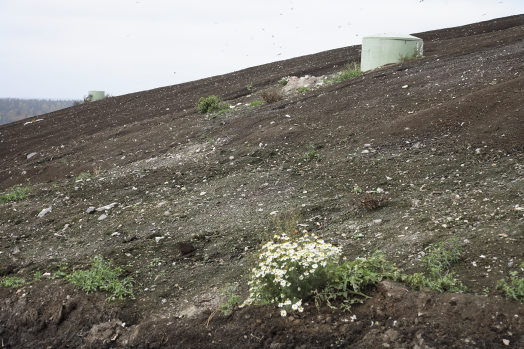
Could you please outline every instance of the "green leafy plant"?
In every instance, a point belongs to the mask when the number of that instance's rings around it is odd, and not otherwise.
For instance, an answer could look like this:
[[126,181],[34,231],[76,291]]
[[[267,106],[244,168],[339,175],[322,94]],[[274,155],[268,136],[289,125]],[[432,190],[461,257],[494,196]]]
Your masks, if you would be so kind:
[[265,102],[261,101],[256,100],[258,101],[254,101],[248,106],[251,107],[252,107],[263,104]]
[[133,290],[132,289],[134,282],[133,277],[127,277],[121,280],[118,279],[123,270],[118,267],[112,268],[112,261],[105,261],[101,255],[96,255],[91,261],[91,270],[80,270],[74,271],[71,275],[67,276],[66,280],[72,283],[77,287],[88,293],[94,292],[98,290],[102,290],[112,293],[106,300],[106,301],[118,299],[123,299],[127,296],[134,298]]
[[80,180],[93,179],[94,177],[94,175],[88,172],[81,172],[76,178],[76,180]]
[[276,242],[270,241],[263,246],[258,257],[258,265],[253,268],[249,277],[250,292],[248,298],[239,306],[241,307],[252,304],[277,304],[282,308],[280,316],[287,316],[287,310],[303,312],[302,299],[310,295],[313,290],[323,287],[327,281],[326,269],[328,265],[337,261],[340,255],[341,248],[332,245],[315,236],[306,234],[302,237],[293,239],[284,234],[274,236]]
[[29,186],[16,185],[8,189],[7,193],[4,195],[0,196],[0,203],[4,203],[12,201],[13,202],[22,200],[27,198],[27,193],[31,191],[31,187]]
[[68,263],[63,262],[65,263],[60,263],[58,266],[58,271],[53,274],[50,278],[51,279],[64,278],[68,276],[68,275],[66,272],[67,268],[69,267]]
[[156,267],[158,266],[160,262],[160,258],[154,258],[150,263],[148,266],[150,268]]
[[215,111],[228,110],[230,106],[229,104],[225,103],[218,96],[212,95],[206,98],[201,97],[195,107],[197,112],[203,114],[215,112]]
[[315,303],[318,309],[325,302],[331,308],[337,308],[330,303],[334,301],[338,298],[343,299],[339,309],[346,311],[350,309],[352,304],[358,303],[362,303],[364,299],[369,298],[363,291],[367,286],[374,286],[384,279],[400,280],[402,274],[400,269],[390,262],[386,261],[384,256],[380,251],[376,251],[370,258],[358,258],[352,261],[347,261],[341,265],[335,264],[328,265],[327,270],[328,284],[321,290],[314,290]]
[[237,285],[227,283],[223,289],[219,289],[218,292],[222,294],[223,296],[227,298],[227,302],[222,304],[220,307],[221,312],[225,315],[232,311],[233,307],[236,305],[241,303],[239,295],[235,293]]
[[300,87],[302,88],[298,88],[297,91],[299,93],[304,93],[310,91],[310,89],[306,87]]
[[312,162],[310,161],[315,160],[318,162],[321,160],[321,156],[320,156],[318,151],[314,145],[310,145],[307,147],[308,151],[303,155],[303,159],[308,162]]
[[38,271],[33,275],[33,281],[40,281],[42,276],[42,272]]
[[11,287],[9,288],[17,289],[24,285],[26,282],[25,280],[19,277],[14,276],[8,277],[10,276],[6,276],[0,281],[0,285],[4,287]]
[[442,292],[462,292],[468,290],[460,281],[456,279],[456,273],[450,270],[452,264],[460,260],[463,252],[462,248],[459,243],[458,239],[453,238],[446,242],[440,242],[436,244],[432,244],[427,247],[427,254],[421,258],[421,262],[429,272],[430,276],[429,278],[422,273],[417,273],[408,276],[405,280],[407,284],[416,289],[425,287]]
[[288,83],[290,79],[289,77],[285,77],[283,78],[279,81],[280,86],[281,85],[282,86],[286,86]]
[[363,74],[364,73],[360,70],[360,66],[361,65],[356,62],[350,62],[346,64],[344,68],[339,74],[335,76],[333,80],[324,80],[325,85],[326,84],[331,84],[340,82],[359,76]]
[[356,186],[355,186],[353,190],[353,193],[356,194],[362,193],[362,189],[360,187]]
[[[504,279],[499,280],[497,283],[496,289],[500,288],[505,291],[507,297],[513,298],[515,300],[520,301],[524,301],[524,278],[518,278],[518,271],[511,271],[510,273],[509,282]],[[524,261],[520,267],[524,270]]]
[[250,84],[245,87],[249,90],[252,88],[253,88],[253,84]]

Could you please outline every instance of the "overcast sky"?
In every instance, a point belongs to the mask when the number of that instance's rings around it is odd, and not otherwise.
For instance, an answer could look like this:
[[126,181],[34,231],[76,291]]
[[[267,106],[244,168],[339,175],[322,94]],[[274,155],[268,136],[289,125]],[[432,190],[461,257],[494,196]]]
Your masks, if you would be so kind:
[[113,95],[119,95],[171,85],[235,71],[245,68],[346,46],[361,44],[362,37],[383,32],[393,32],[407,34],[468,24],[491,19],[524,13],[524,0],[368,0],[364,1],[340,0],[302,0],[298,1],[266,0],[195,0],[191,1],[169,0],[93,0],[86,1],[59,0],[0,0],[0,97],[25,98],[80,99],[90,90],[102,90]]

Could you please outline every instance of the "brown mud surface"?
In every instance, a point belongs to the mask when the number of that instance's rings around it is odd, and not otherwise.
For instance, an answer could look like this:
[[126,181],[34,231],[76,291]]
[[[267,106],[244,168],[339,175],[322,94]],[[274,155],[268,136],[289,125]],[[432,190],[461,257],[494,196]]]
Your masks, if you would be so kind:
[[[0,338],[2,347],[11,348],[513,348],[524,347],[524,307],[495,288],[497,281],[520,269],[524,256],[524,184],[524,14],[459,27],[414,34],[424,40],[424,57],[371,70],[358,77],[334,84],[320,84],[318,77],[331,78],[349,61],[360,61],[359,45],[245,69],[229,74],[88,103],[44,115],[41,121],[30,119],[0,126],[0,196],[14,185],[31,186],[28,199],[0,204],[0,277],[22,277],[27,283],[15,289],[0,287]],[[281,213],[294,213],[302,227],[341,247],[348,258],[365,257],[378,249],[407,273],[422,271],[420,259],[428,245],[457,237],[464,250],[464,257],[452,268],[469,290],[464,294],[415,291],[388,280],[367,291],[371,298],[346,313],[308,305],[303,313],[281,318],[276,307],[247,307],[225,315],[213,312],[223,300],[216,290],[236,281],[243,297],[247,296],[247,274],[253,252],[275,228],[274,217]],[[47,279],[61,268],[68,272],[88,268],[91,258],[99,253],[135,278],[134,299],[105,302],[108,293],[87,294],[60,279]],[[304,94],[292,89],[279,102],[250,107],[264,88],[280,89],[279,80],[290,75],[316,82]],[[236,107],[226,114],[203,115],[194,112],[197,99],[215,94]],[[379,188],[392,198],[388,205],[368,213],[354,207],[365,191],[374,192]],[[304,158],[310,144],[315,146],[322,161],[316,162]],[[115,202],[114,206],[87,214],[88,207],[99,208]],[[50,206],[53,210],[41,218],[37,214]]]

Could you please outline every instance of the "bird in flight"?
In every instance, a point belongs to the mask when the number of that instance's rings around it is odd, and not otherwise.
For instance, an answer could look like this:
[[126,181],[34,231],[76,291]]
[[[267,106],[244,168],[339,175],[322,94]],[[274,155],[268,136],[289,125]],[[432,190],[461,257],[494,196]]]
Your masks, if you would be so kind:
[[280,53],[276,56],[280,56],[282,54]]

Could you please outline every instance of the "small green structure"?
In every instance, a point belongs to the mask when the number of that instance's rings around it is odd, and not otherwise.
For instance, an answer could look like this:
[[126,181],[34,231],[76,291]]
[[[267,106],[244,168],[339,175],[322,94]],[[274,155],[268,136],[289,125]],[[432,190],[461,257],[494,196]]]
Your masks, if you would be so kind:
[[413,36],[405,34],[386,33],[365,37],[362,40],[361,65],[361,71],[367,71],[391,63],[397,63],[404,59],[410,59],[422,56],[423,50],[423,40]]
[[89,91],[88,94],[92,96],[91,101],[100,100],[105,98],[105,91]]

